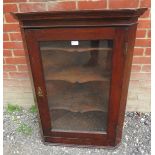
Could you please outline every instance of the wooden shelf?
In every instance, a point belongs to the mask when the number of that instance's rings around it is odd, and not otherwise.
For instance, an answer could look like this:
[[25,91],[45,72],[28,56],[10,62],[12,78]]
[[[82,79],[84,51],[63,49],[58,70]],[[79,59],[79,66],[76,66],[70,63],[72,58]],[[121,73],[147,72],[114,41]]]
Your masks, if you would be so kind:
[[51,111],[52,125],[52,129],[55,130],[59,130],[76,131],[81,131],[85,132],[88,131],[92,132],[96,131],[97,132],[106,131],[107,125],[107,113],[103,112],[95,112],[79,113],[75,113],[64,110],[53,110]]
[[111,48],[54,48],[46,46],[44,47],[42,47],[39,49],[43,52],[47,52],[51,51],[52,53],[52,51],[57,52],[86,52],[101,51],[110,51],[113,49]]
[[108,71],[99,71],[99,69],[95,67],[94,68],[92,67],[93,68],[85,67],[72,67],[68,68],[55,71],[53,71],[49,69],[46,73],[45,79],[48,80],[61,80],[68,81],[73,83],[77,82],[82,83],[90,81],[110,81],[110,72]]
[[[91,55],[90,53],[86,52],[79,53],[74,51],[75,52],[66,52],[62,51],[62,52],[54,50],[52,51],[54,52],[41,52],[45,79],[48,80],[63,80],[68,81],[73,83],[77,82],[84,83],[82,82],[93,81],[109,81],[111,76],[111,55],[109,58],[107,54],[108,53],[100,52],[96,55]],[[60,49],[63,50],[65,49]],[[109,54],[111,53],[110,51]]]
[[[60,81],[48,81],[47,86],[47,92],[49,92],[48,95],[49,106],[51,110],[58,109],[62,109],[67,110],[73,112],[78,112],[82,113],[92,111],[100,111],[107,112],[108,106],[109,87],[109,83],[107,82],[89,82],[81,84],[79,83],[72,84],[72,83]],[[55,93],[54,94],[51,92],[55,91]]]

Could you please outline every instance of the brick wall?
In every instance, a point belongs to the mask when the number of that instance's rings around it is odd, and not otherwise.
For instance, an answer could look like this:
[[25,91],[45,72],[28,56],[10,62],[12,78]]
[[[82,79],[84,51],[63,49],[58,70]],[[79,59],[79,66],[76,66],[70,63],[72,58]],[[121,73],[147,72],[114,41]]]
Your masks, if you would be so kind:
[[[150,8],[150,4],[150,0],[91,0],[93,1],[87,0],[88,1],[80,0],[71,0],[67,1],[65,0],[61,1],[43,0],[4,0],[4,104],[10,103],[22,105],[27,106],[34,104],[32,93],[31,86],[29,79],[28,71],[26,63],[24,51],[18,22],[10,15],[10,12],[21,12],[53,10],[70,10],[93,9],[98,9],[121,8],[129,8],[146,7]],[[150,62],[150,55],[151,51],[150,46],[151,39],[150,20],[150,9],[139,19],[139,22],[136,40],[134,54],[130,84],[128,97],[127,108],[128,110],[143,111],[150,111],[150,71],[151,67]]]

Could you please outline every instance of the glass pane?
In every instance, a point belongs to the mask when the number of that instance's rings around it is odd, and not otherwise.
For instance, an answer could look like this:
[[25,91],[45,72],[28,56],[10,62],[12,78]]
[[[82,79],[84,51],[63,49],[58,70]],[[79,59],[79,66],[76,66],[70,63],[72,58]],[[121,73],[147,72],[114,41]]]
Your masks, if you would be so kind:
[[112,40],[94,40],[90,41],[82,40],[77,41],[58,41],[40,42],[40,48],[46,85],[48,101],[49,109],[50,109],[51,121],[52,130],[74,132],[105,132],[107,127],[107,120],[109,93],[111,76],[112,52]]

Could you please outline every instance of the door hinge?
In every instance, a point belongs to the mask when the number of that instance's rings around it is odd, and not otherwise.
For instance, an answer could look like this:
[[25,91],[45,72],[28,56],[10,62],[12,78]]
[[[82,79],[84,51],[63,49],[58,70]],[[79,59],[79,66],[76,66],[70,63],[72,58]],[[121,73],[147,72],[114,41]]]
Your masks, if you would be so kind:
[[43,93],[41,87],[38,87],[37,90],[37,96],[39,97],[43,97]]

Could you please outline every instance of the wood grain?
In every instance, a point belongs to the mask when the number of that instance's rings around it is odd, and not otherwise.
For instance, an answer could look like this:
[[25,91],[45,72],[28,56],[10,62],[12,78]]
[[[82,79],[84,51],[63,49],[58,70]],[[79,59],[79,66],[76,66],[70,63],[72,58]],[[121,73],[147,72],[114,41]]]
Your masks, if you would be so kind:
[[23,28],[36,28],[65,27],[91,27],[96,26],[94,27],[113,26],[129,26],[134,25],[137,21],[138,17],[144,13],[147,9],[148,8],[140,8],[136,9],[118,9],[98,10],[87,10],[67,11],[55,11],[39,12],[17,13],[13,13],[13,16],[20,21],[23,22]]

